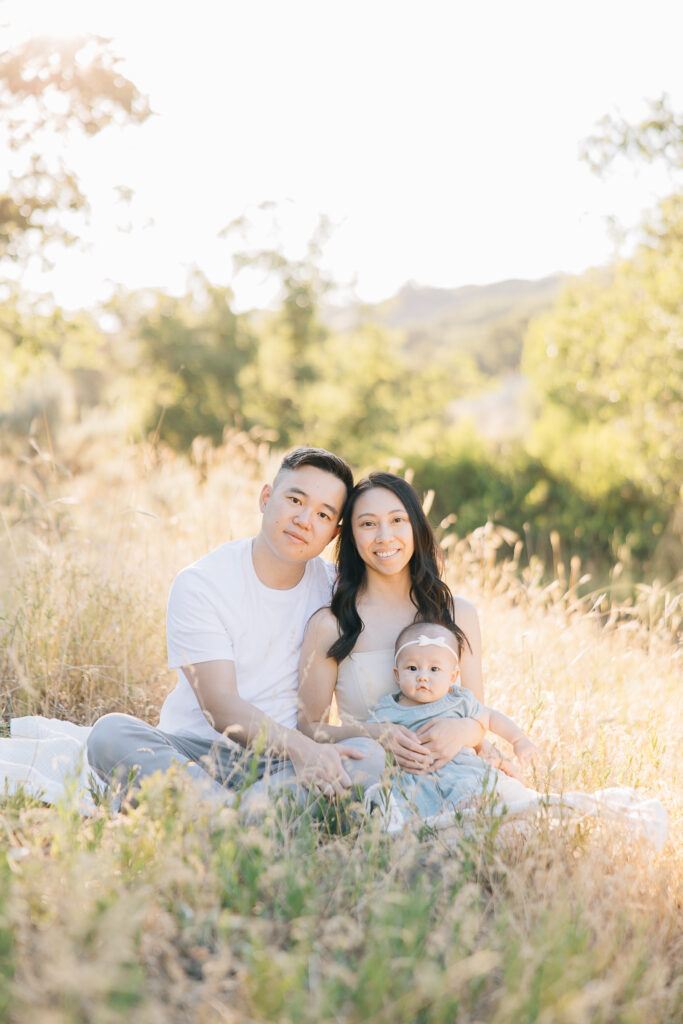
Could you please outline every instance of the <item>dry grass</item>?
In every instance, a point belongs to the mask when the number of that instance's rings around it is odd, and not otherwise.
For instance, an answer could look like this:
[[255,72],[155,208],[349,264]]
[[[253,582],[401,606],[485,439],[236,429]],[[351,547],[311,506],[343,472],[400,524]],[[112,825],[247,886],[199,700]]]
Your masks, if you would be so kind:
[[[591,790],[606,785],[634,785],[661,799],[670,814],[671,837],[659,855],[616,828],[607,831],[585,822],[560,828],[540,822],[524,845],[501,847],[495,823],[483,823],[480,838],[452,843],[427,835],[388,839],[372,822],[292,822],[283,808],[260,827],[244,828],[234,811],[201,807],[179,778],[173,786],[152,779],[137,809],[112,817],[105,807],[85,822],[68,802],[51,809],[19,796],[0,805],[0,1018],[13,1022],[185,1022],[244,1021],[542,1024],[683,1022],[683,809],[681,767],[683,701],[674,632],[679,620],[675,601],[646,592],[639,608],[619,609],[601,600],[592,612],[562,580],[548,588],[536,569],[491,561],[496,535],[485,531],[450,548],[449,580],[481,610],[488,701],[518,718],[548,754],[537,785]],[[167,587],[178,568],[224,540],[255,530],[257,485],[273,468],[273,458],[258,438],[232,435],[218,453],[196,444],[191,462],[147,446],[111,447],[68,437],[57,459],[33,450],[26,462],[3,465],[3,601],[0,640],[3,716],[36,712],[90,722],[106,709],[124,709],[152,719],[172,682],[165,668],[163,621]]]
[[226,540],[257,529],[256,489],[264,474],[272,470],[270,451],[251,437],[235,433],[217,453],[196,443],[190,463],[164,449],[138,444],[108,452],[75,444],[62,464],[39,450],[23,461],[8,461],[0,469],[6,482],[3,514],[2,561],[5,592],[1,608],[0,663],[3,683],[0,710],[4,719],[27,713],[63,716],[88,724],[108,710],[123,710],[153,718],[172,682],[165,666],[165,605],[170,583],[178,569]]

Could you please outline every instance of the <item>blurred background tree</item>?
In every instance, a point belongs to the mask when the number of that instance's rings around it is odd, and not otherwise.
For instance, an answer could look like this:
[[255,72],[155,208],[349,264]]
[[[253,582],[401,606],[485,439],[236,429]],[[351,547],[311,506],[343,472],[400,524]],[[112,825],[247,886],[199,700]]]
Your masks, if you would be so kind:
[[[66,245],[75,242],[79,216],[87,215],[87,202],[74,169],[66,165],[63,153],[65,139],[75,132],[91,138],[111,125],[141,124],[151,113],[148,101],[123,73],[105,38],[82,36],[69,39],[34,38],[6,50],[0,57],[0,128],[9,156],[0,176],[0,259],[24,265],[36,256],[47,265],[49,244]],[[102,400],[110,353],[109,339],[98,328],[91,313],[66,316],[47,299],[32,300],[16,286],[5,285],[0,301],[0,358],[4,367],[0,383],[0,424],[7,429],[6,443],[11,445],[13,436],[38,424],[56,431],[60,419],[76,417],[80,408],[93,406]]]
[[[276,432],[284,446],[296,444],[306,431],[305,403],[307,394],[321,383],[317,353],[330,335],[321,318],[321,305],[334,284],[321,270],[321,251],[330,229],[327,219],[321,218],[300,258],[287,256],[279,247],[240,250],[233,258],[234,273],[261,271],[273,281],[277,289],[274,301],[276,307],[252,319],[258,338],[250,365],[245,367],[240,379],[243,397],[242,413],[246,421]],[[222,234],[227,235],[244,229],[245,225],[241,220],[229,226]],[[263,204],[263,210],[275,204]]]
[[[536,282],[513,281],[449,290],[408,285],[387,302],[355,309],[335,305],[335,284],[324,271],[323,249],[330,227],[323,219],[299,255],[286,254],[276,240],[268,247],[241,245],[232,272],[266,275],[274,298],[264,308],[236,313],[231,287],[194,274],[181,298],[152,290],[120,291],[101,309],[67,316],[47,300],[32,301],[16,287],[0,304],[0,416],[4,449],[18,450],[42,430],[54,446],[65,445],[69,426],[82,438],[95,435],[97,417],[115,413],[129,435],[187,452],[198,435],[219,445],[227,428],[262,429],[282,447],[308,442],[340,450],[358,470],[385,465],[411,468],[418,489],[435,491],[432,518],[462,535],[489,521],[508,527],[507,538],[524,537],[527,556],[540,555],[546,562],[577,553],[598,574],[617,559],[639,574],[675,577],[680,565],[683,398],[683,199],[675,188],[644,223],[639,244],[630,258],[571,280],[555,276]],[[93,135],[113,122],[139,122],[149,115],[148,103],[118,71],[102,39],[51,52],[28,45],[0,62],[6,128],[29,163],[38,134],[76,129]],[[44,167],[47,184],[29,176],[13,178],[0,205],[3,255],[16,261],[45,250],[47,239],[70,238],[70,210],[83,211],[84,196],[63,186],[71,171]],[[667,160],[674,180],[683,165],[682,120],[661,100],[640,127],[606,119],[585,152],[602,172],[617,156]],[[249,236],[247,217],[227,227],[226,234]]]
[[67,317],[57,308],[41,310],[23,301],[19,292],[15,288],[0,306],[0,420],[5,446],[16,447],[15,441],[22,444],[33,423],[39,424],[34,430],[43,429],[47,423],[56,431],[62,418],[75,416],[79,408],[93,405],[102,400],[106,378],[105,368],[111,363],[109,339],[99,330],[92,317],[86,312]]
[[[214,286],[202,275],[196,274],[192,279],[190,291],[182,299],[160,294],[152,295],[153,308],[144,310],[132,324],[135,360],[134,374],[144,428],[177,449],[188,449],[194,437],[200,435],[220,444],[226,426],[242,420],[243,395],[240,375],[256,356],[256,341],[246,318],[237,316],[232,310],[232,293],[229,288]],[[129,345],[131,338],[124,335],[122,341]]]
[[[683,470],[683,193],[678,180],[683,169],[683,121],[664,98],[651,103],[647,117],[635,126],[612,116],[601,121],[599,133],[587,140],[585,155],[596,172],[603,174],[618,157],[664,161],[678,190],[662,200],[641,226],[642,240],[632,258],[578,279],[564,289],[553,311],[536,319],[527,335],[523,363],[541,407],[528,447],[559,477],[572,481],[578,491],[595,500],[617,491],[626,509],[637,496],[645,507],[642,518],[621,531],[620,542],[640,554],[656,550],[658,536],[663,535],[667,558],[681,559],[673,541],[680,537]],[[659,566],[672,575],[677,566]]]
[[668,96],[664,94],[656,100],[649,100],[646,116],[634,124],[617,115],[606,115],[600,122],[595,133],[587,138],[583,148],[583,156],[595,174],[604,175],[617,158],[623,157],[629,160],[640,160],[664,162],[673,172],[683,170],[683,116],[674,111]]
[[111,124],[142,123],[151,113],[148,101],[121,72],[107,40],[98,37],[83,36],[70,39],[33,38],[0,56],[0,122],[13,158],[5,169],[6,179],[0,187],[0,258],[25,259],[32,253],[43,253],[46,241],[56,239],[67,244],[75,240],[68,215],[87,209],[87,202],[74,169],[65,166],[60,144],[67,134],[78,130],[91,138]]

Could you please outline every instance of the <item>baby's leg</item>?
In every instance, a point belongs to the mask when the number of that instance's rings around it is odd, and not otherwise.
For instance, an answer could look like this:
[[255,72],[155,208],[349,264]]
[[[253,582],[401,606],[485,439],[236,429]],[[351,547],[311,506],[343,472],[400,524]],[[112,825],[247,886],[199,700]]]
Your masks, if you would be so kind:
[[358,791],[364,791],[381,780],[385,768],[386,758],[384,748],[376,741],[367,737],[357,737],[342,741],[342,745],[354,748],[364,755],[362,759],[343,757],[343,764],[351,779],[352,787]]
[[526,803],[537,800],[539,794],[534,790],[527,788],[518,780],[511,777],[500,771],[490,771],[486,778],[486,783],[483,788],[464,797],[454,805],[456,811],[479,807],[485,800],[495,794],[496,801],[508,805],[522,801]]
[[496,771],[496,779],[495,792],[499,799],[504,803],[509,804],[520,801],[527,801],[537,799],[539,795],[537,791],[528,788],[518,780],[500,771]]

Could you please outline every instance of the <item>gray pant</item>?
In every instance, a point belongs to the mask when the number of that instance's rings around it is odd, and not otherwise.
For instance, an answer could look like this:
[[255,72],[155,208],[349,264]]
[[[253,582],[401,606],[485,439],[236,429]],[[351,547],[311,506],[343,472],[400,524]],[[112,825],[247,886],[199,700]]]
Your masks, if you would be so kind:
[[[249,802],[255,806],[282,791],[296,792],[302,796],[292,764],[289,760],[260,756],[225,737],[214,741],[191,735],[166,733],[132,716],[114,713],[104,716],[95,723],[88,738],[87,753],[90,766],[108,783],[120,786],[124,792],[143,778],[158,771],[165,772],[174,765],[180,765],[200,785],[206,796],[225,804],[233,804],[236,791],[249,786]],[[364,754],[363,760],[344,758],[343,762],[354,787],[364,789],[380,780],[385,764],[385,753],[380,745],[366,736],[343,741]]]

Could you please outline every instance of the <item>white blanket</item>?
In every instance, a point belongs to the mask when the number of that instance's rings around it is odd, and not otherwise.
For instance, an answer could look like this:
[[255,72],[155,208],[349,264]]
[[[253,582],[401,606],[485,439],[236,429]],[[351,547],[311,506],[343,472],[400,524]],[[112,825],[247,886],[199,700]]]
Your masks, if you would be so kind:
[[[40,716],[29,716],[11,720],[11,739],[0,739],[0,788],[13,795],[19,789],[48,803],[56,803],[71,792],[82,814],[91,814],[95,807],[93,792],[104,792],[105,784],[88,766],[85,744],[91,728]],[[585,816],[623,822],[634,837],[644,839],[660,850],[668,835],[668,819],[664,807],[658,800],[646,798],[633,789],[624,787],[603,789],[590,794],[571,792],[560,794],[541,794],[498,771],[496,790],[497,802],[492,809],[512,820],[532,818],[539,814],[549,813],[556,817]],[[365,799],[369,807],[379,807],[384,817],[384,826],[388,832],[397,832],[421,821],[405,814],[386,787],[377,784],[367,791]],[[468,808],[459,812],[445,811],[426,820],[425,824],[441,829],[453,826],[459,819],[466,828],[477,819],[477,808]]]
[[0,789],[14,795],[19,789],[52,805],[71,792],[82,814],[91,814],[95,807],[92,791],[103,791],[104,783],[89,769],[86,752],[86,741],[91,728],[37,715],[13,719],[10,724],[11,739],[0,739]]
[[[530,819],[545,814],[558,818],[570,818],[577,820],[584,816],[623,823],[634,840],[646,840],[656,850],[660,850],[668,836],[668,815],[660,801],[645,797],[630,787],[615,787],[598,790],[591,794],[572,792],[544,794],[528,788],[501,772],[497,772],[496,799],[491,809],[494,814],[504,815],[506,820]],[[387,788],[377,784],[367,791],[365,798],[367,807],[378,807],[382,814],[386,831],[393,833],[424,824],[439,829],[449,828],[459,822],[467,833],[474,825],[480,812],[474,806],[456,812],[447,810],[424,820],[405,812]]]

